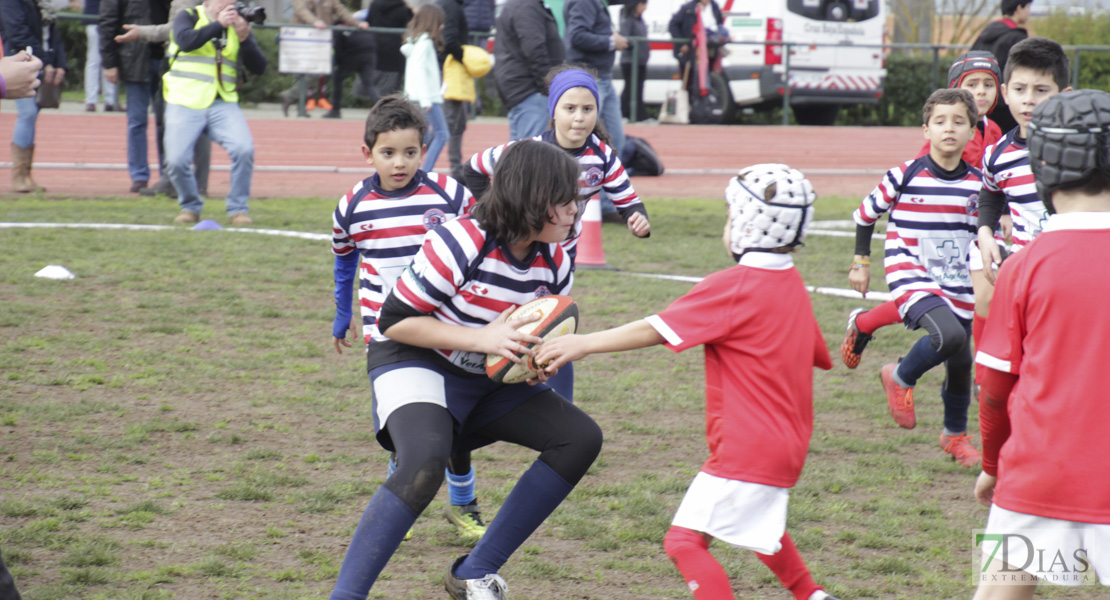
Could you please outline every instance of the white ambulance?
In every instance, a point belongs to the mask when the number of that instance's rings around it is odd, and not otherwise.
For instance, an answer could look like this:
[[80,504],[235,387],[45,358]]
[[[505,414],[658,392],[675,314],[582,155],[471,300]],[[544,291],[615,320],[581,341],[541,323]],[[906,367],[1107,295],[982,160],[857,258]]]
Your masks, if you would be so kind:
[[[842,105],[875,104],[882,95],[885,75],[883,45],[886,20],[884,0],[717,0],[731,42],[756,42],[779,41],[801,44],[790,47],[789,64],[790,104],[797,123],[813,125],[832,125]],[[758,110],[782,105],[785,92],[784,77],[786,70],[782,46],[731,43],[727,46],[729,54],[723,58],[720,71],[711,73],[710,82],[725,122],[736,121],[742,108],[749,107]],[[678,65],[670,43],[653,41],[647,68],[644,97],[647,104],[662,104],[669,91],[682,88]],[[651,39],[670,38],[668,26],[672,17],[687,0],[649,0],[643,16]],[[612,6],[613,24],[619,24],[621,6]],[[712,25],[712,11],[707,8],[702,21]],[[617,67],[614,79],[621,77]]]

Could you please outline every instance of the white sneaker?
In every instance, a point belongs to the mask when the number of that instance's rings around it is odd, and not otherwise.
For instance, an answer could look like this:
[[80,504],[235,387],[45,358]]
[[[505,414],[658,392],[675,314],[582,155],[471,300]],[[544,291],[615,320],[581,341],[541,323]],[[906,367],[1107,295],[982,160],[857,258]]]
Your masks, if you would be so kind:
[[479,579],[461,579],[454,575],[455,569],[468,555],[464,555],[455,560],[450,567],[445,578],[445,589],[454,600],[508,600],[507,585],[503,578],[496,574],[489,574]]

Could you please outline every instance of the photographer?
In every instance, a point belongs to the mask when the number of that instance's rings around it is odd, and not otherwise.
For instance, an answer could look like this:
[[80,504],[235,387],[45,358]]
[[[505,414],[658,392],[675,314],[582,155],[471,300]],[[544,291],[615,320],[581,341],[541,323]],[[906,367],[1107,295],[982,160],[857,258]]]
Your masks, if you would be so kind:
[[206,128],[211,138],[228,152],[231,162],[230,189],[226,198],[226,209],[233,226],[247,226],[252,222],[247,213],[253,167],[253,140],[245,119],[238,105],[237,86],[241,67],[258,75],[265,70],[267,61],[251,31],[251,25],[238,10],[234,0],[207,0],[201,7],[180,12],[174,20],[170,45],[167,51],[171,66],[163,78],[166,104],[166,124],[165,147],[168,175],[177,191],[181,211],[174,221],[183,225],[198,222],[203,205],[190,164],[198,137]]

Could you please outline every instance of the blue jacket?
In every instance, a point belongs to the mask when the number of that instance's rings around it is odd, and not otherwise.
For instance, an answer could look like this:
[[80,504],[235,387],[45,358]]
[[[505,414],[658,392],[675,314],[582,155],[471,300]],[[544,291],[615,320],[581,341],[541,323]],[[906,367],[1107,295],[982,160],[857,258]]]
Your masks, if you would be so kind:
[[566,61],[571,64],[584,64],[596,70],[600,78],[611,78],[616,52],[611,46],[611,38],[613,30],[612,22],[608,11],[600,0],[566,0],[564,7]]
[[45,49],[44,28],[41,13],[36,0],[0,0],[0,29],[3,39],[5,56],[10,56],[15,54],[29,46],[33,49],[33,53],[43,61],[44,65],[53,66],[57,68],[66,68],[66,56],[62,38],[53,22],[45,28],[49,37],[50,50]]
[[[473,31],[489,31],[493,29],[496,11],[495,4],[495,0],[463,0],[462,4],[462,8],[469,26]],[[468,39],[465,43],[472,43]]]

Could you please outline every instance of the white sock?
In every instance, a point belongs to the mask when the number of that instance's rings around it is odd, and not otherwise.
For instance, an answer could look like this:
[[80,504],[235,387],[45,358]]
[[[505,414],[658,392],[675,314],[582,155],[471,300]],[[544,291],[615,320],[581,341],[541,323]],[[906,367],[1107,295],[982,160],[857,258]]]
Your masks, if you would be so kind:
[[824,600],[830,597],[824,590],[817,590],[811,594],[808,600]]

